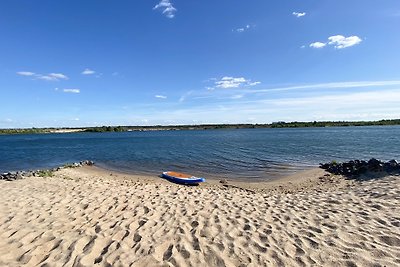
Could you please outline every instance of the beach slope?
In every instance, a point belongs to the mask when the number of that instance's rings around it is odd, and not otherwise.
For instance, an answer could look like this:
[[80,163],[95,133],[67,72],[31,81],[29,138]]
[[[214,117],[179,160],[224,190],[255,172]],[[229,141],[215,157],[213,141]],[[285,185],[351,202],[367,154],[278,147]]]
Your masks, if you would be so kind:
[[400,266],[400,177],[391,175],[361,182],[349,181],[331,176],[303,174],[304,183],[297,185],[291,180],[280,183],[268,183],[248,188],[233,184],[210,183],[195,187],[175,185],[156,177],[139,177],[113,173],[92,167],[84,167],[72,169],[63,169],[55,173],[54,177],[43,178],[35,177],[10,182],[0,181],[0,266],[242,266]]

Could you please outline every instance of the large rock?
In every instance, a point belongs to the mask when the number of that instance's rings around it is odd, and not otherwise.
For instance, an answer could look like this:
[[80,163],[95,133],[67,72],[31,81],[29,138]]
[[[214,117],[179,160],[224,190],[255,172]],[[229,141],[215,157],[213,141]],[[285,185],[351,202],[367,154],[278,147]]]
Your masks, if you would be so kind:
[[383,167],[384,163],[374,158],[373,158],[368,161],[368,169],[371,171],[377,172],[378,171],[382,171],[383,169]]

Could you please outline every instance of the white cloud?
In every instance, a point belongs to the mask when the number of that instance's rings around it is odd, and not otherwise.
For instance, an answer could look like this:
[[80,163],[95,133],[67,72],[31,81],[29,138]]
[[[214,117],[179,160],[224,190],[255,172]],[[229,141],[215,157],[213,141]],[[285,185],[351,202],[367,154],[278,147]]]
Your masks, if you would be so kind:
[[357,36],[352,36],[346,37],[342,35],[334,35],[336,36],[332,36],[328,37],[328,41],[327,43],[317,42],[311,43],[309,46],[313,48],[322,48],[326,46],[327,45],[331,45],[335,47],[337,49],[341,49],[353,46],[358,44],[362,42],[361,38]]
[[80,89],[63,89],[63,92],[66,93],[73,93],[77,94],[80,93]]
[[38,74],[37,74],[33,72],[23,71],[17,72],[18,75],[24,76],[33,77],[36,79],[50,81],[68,80],[68,77],[65,75],[61,73],[50,73],[46,75]]
[[215,83],[217,88],[225,88],[223,89],[232,88],[237,88],[248,80],[242,77],[237,78],[231,77],[223,77],[220,81],[216,81]]
[[256,81],[257,82],[253,82],[250,80],[246,79],[243,77],[230,77],[226,76],[224,77],[223,77],[219,80],[215,81],[215,87],[218,88],[226,89],[233,88],[238,88],[244,86],[254,86],[258,84],[260,84],[260,82]]
[[307,14],[304,12],[293,12],[292,15],[296,16],[298,18],[305,16]]
[[160,95],[155,95],[156,98],[162,99],[166,99],[167,97],[168,96]]
[[153,10],[161,9],[163,14],[168,18],[174,18],[175,14],[177,10],[177,9],[173,7],[172,2],[171,4],[170,0],[161,0],[157,5],[153,7]]
[[34,76],[35,74],[36,73],[25,71],[21,71],[16,73],[19,75],[24,76]]
[[246,25],[246,26],[238,28],[232,31],[235,31],[241,33],[250,29],[252,27],[250,25]]
[[335,35],[337,36],[332,36],[328,38],[329,42],[328,44],[330,45],[334,45],[335,48],[340,49],[341,49],[353,46],[358,44],[362,42],[362,39],[357,36],[343,37],[345,36],[339,35]]
[[85,75],[91,75],[97,73],[95,71],[87,68],[80,74]]
[[313,48],[322,48],[326,46],[326,43],[318,42],[313,42],[315,43],[311,43],[309,46]]

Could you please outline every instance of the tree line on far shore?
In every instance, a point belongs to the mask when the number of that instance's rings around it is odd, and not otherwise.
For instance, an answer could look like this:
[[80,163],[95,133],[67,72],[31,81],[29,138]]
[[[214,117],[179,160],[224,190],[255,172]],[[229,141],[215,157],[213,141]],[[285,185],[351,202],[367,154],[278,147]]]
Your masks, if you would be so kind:
[[367,121],[325,121],[303,122],[285,122],[281,121],[268,124],[213,124],[191,125],[174,125],[164,126],[160,125],[152,126],[106,126],[82,128],[31,128],[9,129],[0,129],[0,134],[30,134],[49,133],[53,133],[61,130],[75,132],[114,132],[137,131],[171,130],[199,130],[222,129],[243,129],[266,128],[289,128],[312,127],[337,127],[360,126],[379,126],[400,125],[400,119],[395,119],[391,120]]

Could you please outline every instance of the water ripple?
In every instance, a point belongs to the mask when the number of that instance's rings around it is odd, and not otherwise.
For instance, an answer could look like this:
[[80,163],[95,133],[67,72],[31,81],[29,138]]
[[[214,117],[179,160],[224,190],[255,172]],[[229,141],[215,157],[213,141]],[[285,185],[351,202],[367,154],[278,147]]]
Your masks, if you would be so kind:
[[52,167],[66,163],[86,159],[93,160],[103,167],[130,172],[148,173],[157,174],[164,170],[183,171],[207,177],[226,177],[240,179],[269,179],[316,165],[320,162],[335,160],[364,159],[374,157],[386,160],[399,157],[400,137],[400,126],[389,126],[387,127],[366,127],[275,129],[251,129],[229,130],[137,132],[113,133],[86,133],[0,136],[0,172],[24,169],[34,169]]

